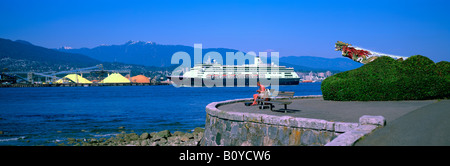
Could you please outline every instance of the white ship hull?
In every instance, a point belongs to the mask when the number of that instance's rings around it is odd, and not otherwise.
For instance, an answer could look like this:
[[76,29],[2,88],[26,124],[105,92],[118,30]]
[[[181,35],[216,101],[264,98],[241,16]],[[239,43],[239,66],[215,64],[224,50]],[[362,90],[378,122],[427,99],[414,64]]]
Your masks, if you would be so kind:
[[262,84],[281,85],[298,85],[300,78],[294,70],[293,68],[288,68],[284,66],[280,66],[273,64],[263,64],[259,57],[255,57],[255,64],[239,65],[223,65],[215,63],[197,64],[192,68],[179,76],[168,76],[174,84],[184,86],[192,86],[199,87],[206,86],[210,87],[215,86],[227,87],[232,86],[256,86],[256,81],[261,81]]
[[[175,80],[174,78],[169,76],[168,78],[171,79],[174,84],[179,85],[193,87],[198,87],[211,86],[216,87],[221,86],[219,87],[238,86],[236,87],[243,86],[256,86],[256,82],[261,80],[258,79],[260,78],[235,78],[227,79],[221,78],[213,79],[193,78],[185,77],[187,78],[181,77],[177,77]],[[299,79],[301,78],[277,78],[279,83],[275,84],[273,84],[277,81],[273,81],[272,80],[271,85],[298,85],[299,83]],[[221,80],[223,81],[218,81]]]

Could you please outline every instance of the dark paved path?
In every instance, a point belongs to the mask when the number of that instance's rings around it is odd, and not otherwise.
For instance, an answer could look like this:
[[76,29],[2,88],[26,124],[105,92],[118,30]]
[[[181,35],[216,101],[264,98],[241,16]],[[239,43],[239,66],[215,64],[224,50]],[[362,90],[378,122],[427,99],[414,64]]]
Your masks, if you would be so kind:
[[417,109],[389,123],[383,128],[377,130],[364,138],[355,144],[357,146],[404,146],[402,145],[419,146],[450,145],[450,100],[442,100]]
[[[288,105],[289,113],[279,112],[274,112],[269,109],[260,109],[256,106],[245,106],[243,102],[241,102],[219,106],[219,109],[224,111],[239,112],[249,112],[262,113],[271,115],[288,116],[310,118],[339,122],[359,122],[359,118],[364,115],[380,115],[385,117],[388,124],[392,121],[412,111],[436,102],[437,100],[406,101],[371,101],[367,102],[353,101],[327,101],[320,98],[314,98],[310,99],[295,99],[292,104]],[[285,107],[282,105],[276,105],[275,110]]]
[[[245,106],[243,102],[228,104],[219,106],[219,110],[234,112],[249,112],[262,113],[271,115],[288,116],[310,118],[339,122],[358,122],[360,117],[364,115],[379,115],[384,116],[387,122],[386,126],[364,137],[354,145],[359,146],[385,146],[412,145],[450,145],[450,100],[429,100],[407,101],[371,101],[367,102],[351,101],[326,101],[321,98],[310,98],[308,99],[295,99],[292,104],[287,106],[291,111],[287,113],[270,111],[269,109],[259,109],[255,106]],[[276,105],[275,109],[283,108],[283,105]]]

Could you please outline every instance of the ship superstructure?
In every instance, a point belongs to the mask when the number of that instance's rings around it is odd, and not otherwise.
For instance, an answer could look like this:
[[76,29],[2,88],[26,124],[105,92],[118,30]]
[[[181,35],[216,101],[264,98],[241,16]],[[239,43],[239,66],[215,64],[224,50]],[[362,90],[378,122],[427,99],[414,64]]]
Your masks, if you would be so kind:
[[[194,84],[195,80],[202,80],[202,86],[207,79],[207,81],[221,79],[223,80],[223,86],[229,85],[230,82],[233,82],[233,86],[239,86],[239,83],[244,83],[245,86],[249,86],[249,83],[262,80],[269,80],[278,79],[277,85],[298,85],[299,81],[299,77],[293,68],[289,68],[285,66],[279,66],[273,63],[271,64],[266,64],[261,61],[260,57],[256,56],[254,60],[254,64],[234,65],[222,65],[213,61],[208,58],[207,63],[197,64],[177,79],[172,79],[177,76],[168,77],[177,85],[177,80],[191,79],[191,86],[195,85]],[[228,82],[228,85],[226,80],[234,80]],[[272,80],[272,85],[274,82]]]

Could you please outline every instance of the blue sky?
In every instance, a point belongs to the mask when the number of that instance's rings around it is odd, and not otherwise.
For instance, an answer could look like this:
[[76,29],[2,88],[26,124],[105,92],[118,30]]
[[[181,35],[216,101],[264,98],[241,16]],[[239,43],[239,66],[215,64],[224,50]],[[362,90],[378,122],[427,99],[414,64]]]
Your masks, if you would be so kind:
[[334,51],[334,43],[338,40],[375,51],[403,56],[409,56],[419,54],[429,57],[436,62],[445,60],[450,62],[450,2],[445,0],[437,1],[433,0],[419,1],[415,0],[339,1],[286,1],[282,0],[270,1],[220,1],[141,1],[129,0],[125,1],[77,0],[33,0],[28,1],[2,0],[0,4],[0,37],[13,40],[22,39],[41,46],[52,48],[67,46],[75,48],[86,47],[90,48],[103,44],[122,44],[130,40],[151,41],[162,44],[178,44],[192,46],[196,43],[202,43],[204,48],[222,47],[248,51],[262,51],[271,50],[278,51],[281,56],[314,56],[332,58],[342,57],[339,52]]

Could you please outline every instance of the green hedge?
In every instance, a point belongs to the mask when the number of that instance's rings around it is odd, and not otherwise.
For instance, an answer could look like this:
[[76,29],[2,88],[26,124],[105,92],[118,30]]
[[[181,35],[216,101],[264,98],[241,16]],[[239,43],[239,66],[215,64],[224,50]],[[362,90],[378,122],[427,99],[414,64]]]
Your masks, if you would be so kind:
[[450,98],[450,63],[445,61],[440,62],[436,64],[428,58],[420,55],[416,55],[410,57],[404,61],[398,61],[386,56],[377,58],[377,59],[357,69],[339,73],[324,80],[321,87],[324,100],[353,101],[375,101],[398,100],[421,100],[425,99]]

